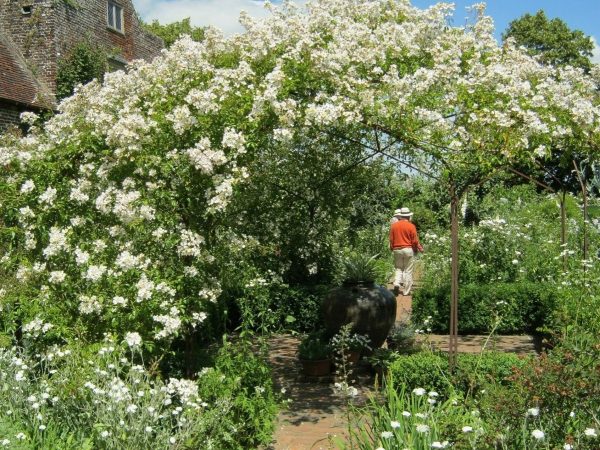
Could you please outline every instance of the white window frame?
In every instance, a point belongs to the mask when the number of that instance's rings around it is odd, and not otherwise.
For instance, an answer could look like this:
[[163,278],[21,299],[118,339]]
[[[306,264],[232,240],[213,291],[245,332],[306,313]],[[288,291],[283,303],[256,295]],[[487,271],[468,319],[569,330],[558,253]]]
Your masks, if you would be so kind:
[[[124,21],[123,6],[116,2],[108,0],[107,5],[107,25],[109,29],[113,30],[122,34],[125,34]],[[120,21],[121,28],[116,27]],[[111,11],[112,13],[112,24],[110,19],[111,17]]]

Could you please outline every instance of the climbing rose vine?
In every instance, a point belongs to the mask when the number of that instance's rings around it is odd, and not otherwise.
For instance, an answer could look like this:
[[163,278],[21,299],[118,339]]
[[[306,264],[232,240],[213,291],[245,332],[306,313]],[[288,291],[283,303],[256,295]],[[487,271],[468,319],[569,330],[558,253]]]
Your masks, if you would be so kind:
[[32,114],[25,117],[33,126],[26,138],[5,140],[0,152],[2,167],[3,271],[15,279],[0,301],[18,313],[31,337],[69,334],[74,322],[92,335],[109,331],[144,342],[163,341],[201,326],[212,303],[219,301],[222,268],[242,247],[227,213],[238,184],[253,182],[249,163],[268,146],[287,146],[291,151],[302,136],[332,133],[365,142],[398,142],[389,150],[406,154],[424,153],[430,166],[489,168],[511,158],[543,156],[567,141],[591,150],[600,144],[600,113],[598,98],[600,71],[596,66],[588,76],[578,69],[545,67],[508,42],[500,48],[493,35],[493,24],[480,5],[474,6],[468,27],[448,27],[452,6],[443,3],[421,11],[406,0],[313,0],[304,11],[287,2],[261,22],[242,14],[245,33],[227,39],[210,29],[201,44],[184,37],[152,62],[135,62],[126,70],[107,74],[103,83],[92,82],[61,103],[57,115],[40,127]]

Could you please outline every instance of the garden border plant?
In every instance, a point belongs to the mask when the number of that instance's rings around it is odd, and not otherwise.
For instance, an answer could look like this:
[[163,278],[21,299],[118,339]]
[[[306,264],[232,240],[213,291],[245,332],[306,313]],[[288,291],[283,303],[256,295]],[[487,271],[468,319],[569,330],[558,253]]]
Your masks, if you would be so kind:
[[[422,11],[403,1],[314,0],[304,13],[287,2],[262,22],[241,16],[246,32],[227,39],[214,30],[207,30],[201,44],[184,37],[151,62],[137,61],[125,72],[114,72],[84,86],[57,106],[60,112],[42,125],[35,114],[25,112],[23,119],[32,126],[27,137],[3,136],[0,144],[2,240],[1,268],[13,278],[1,301],[16,307],[11,320],[21,321],[26,343],[42,353],[50,345],[77,342],[95,343],[109,332],[118,340],[134,337],[154,363],[173,350],[173,341],[182,340],[189,355],[201,339],[214,340],[205,327],[208,314],[221,299],[224,278],[233,261],[249,261],[248,242],[258,251],[262,244],[256,237],[244,235],[230,213],[243,184],[251,183],[259,168],[252,164],[265,149],[280,150],[281,160],[302,149],[307,140],[343,140],[363,150],[352,159],[344,146],[322,146],[327,162],[345,161],[349,170],[375,157],[422,157],[448,188],[451,199],[452,270],[450,335],[456,337],[458,278],[458,207],[461,194],[509,160],[528,160],[532,154],[543,156],[562,144],[590,149],[600,142],[599,68],[585,74],[574,69],[543,66],[510,42],[500,46],[494,37],[491,19],[484,16],[482,6],[475,7],[473,19],[464,29],[447,26],[453,8],[443,4]],[[297,252],[306,269],[313,268],[318,236],[309,235]],[[313,222],[319,219],[317,208],[310,204],[306,211]],[[252,281],[260,284],[265,277],[260,267]]]

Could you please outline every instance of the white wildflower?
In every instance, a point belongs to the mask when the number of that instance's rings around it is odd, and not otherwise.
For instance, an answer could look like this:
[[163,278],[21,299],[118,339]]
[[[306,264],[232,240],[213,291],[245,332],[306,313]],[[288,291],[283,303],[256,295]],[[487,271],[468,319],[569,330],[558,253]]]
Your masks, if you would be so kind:
[[428,425],[424,424],[417,424],[416,427],[416,431],[419,433],[425,433],[429,432],[430,428]]
[[142,343],[142,339],[138,332],[128,332],[125,336],[125,341],[127,342],[128,346],[132,348],[139,347]]
[[538,440],[540,440],[544,439],[545,435],[545,434],[543,431],[536,429],[531,432],[532,437],[533,437]]

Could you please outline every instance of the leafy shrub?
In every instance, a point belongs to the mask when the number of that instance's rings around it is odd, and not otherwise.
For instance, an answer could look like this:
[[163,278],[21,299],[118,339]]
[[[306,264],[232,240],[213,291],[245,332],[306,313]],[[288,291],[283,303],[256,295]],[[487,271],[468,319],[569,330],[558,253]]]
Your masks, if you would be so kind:
[[[534,186],[523,185],[510,187],[488,187],[487,193],[481,192],[481,198],[468,197],[464,220],[474,220],[472,225],[460,227],[460,287],[470,284],[482,284],[528,282],[556,283],[556,275],[567,269],[571,271],[580,269],[581,230],[584,225],[577,197],[567,196],[567,246],[561,246],[560,213],[557,196],[537,193]],[[422,257],[425,268],[425,276],[421,280],[423,285],[438,285],[446,283],[450,276],[450,266],[447,261],[450,250],[449,230],[437,228],[421,235],[426,251]],[[587,225],[587,233],[591,248],[596,246],[600,237],[599,228]],[[468,215],[470,205],[476,208],[479,219],[475,220]],[[562,261],[566,256],[566,268]]]
[[423,388],[445,394],[448,394],[452,389],[451,379],[447,376],[449,372],[448,357],[440,354],[428,352],[421,352],[413,355],[403,355],[390,365],[390,376],[400,385],[405,386],[406,390],[411,390],[417,388]]
[[[584,434],[585,429],[593,428],[597,430],[600,425],[597,414],[600,409],[600,348],[597,337],[580,329],[576,337],[568,339],[548,354],[544,354],[517,368],[509,380],[510,384],[491,386],[485,396],[480,398],[482,416],[493,431],[514,430],[523,427],[527,409],[535,408],[539,409],[539,417],[530,418],[526,426],[530,429],[542,423],[547,440],[554,448],[561,447],[565,442],[573,444],[574,448],[589,449],[598,449],[598,440]],[[507,448],[523,448],[520,433],[504,433]]]
[[415,326],[410,323],[401,323],[397,322],[390,331],[386,340],[388,348],[392,349],[401,353],[409,353],[415,350],[415,341],[416,337]]
[[[213,410],[215,423],[208,429],[213,440],[213,448],[217,450],[257,448],[270,442],[278,410],[277,399],[274,393],[271,371],[266,362],[268,356],[263,348],[258,354],[248,339],[224,344],[215,361],[215,371],[207,370],[211,375],[209,380],[200,380],[199,393],[202,398],[214,400],[212,404],[223,406],[227,409],[221,411]],[[206,439],[199,433],[195,448],[206,448]]]
[[391,364],[390,374],[397,382],[401,382],[407,389],[422,388],[435,391],[448,396],[455,391],[465,395],[469,393],[474,394],[489,383],[497,383],[506,384],[513,373],[513,368],[519,368],[525,366],[528,361],[513,354],[494,352],[486,352],[479,354],[458,354],[455,373],[450,375],[447,355],[429,352],[421,352],[413,355],[401,355],[396,361]]
[[[383,401],[375,396],[364,408],[353,408],[353,422],[349,428],[356,448],[363,450],[371,450],[379,447],[397,450],[408,448],[422,450],[433,448],[479,449],[485,450],[542,448],[546,449],[571,448],[594,450],[598,448],[597,430],[600,423],[592,411],[598,411],[599,401],[595,390],[581,391],[564,408],[554,408],[542,401],[559,395],[566,396],[573,394],[572,388],[562,394],[552,390],[552,384],[543,383],[533,388],[540,394],[540,398],[525,395],[532,386],[524,389],[530,382],[539,380],[546,362],[538,364],[536,359],[519,361],[520,367],[502,383],[495,382],[493,376],[503,376],[514,354],[504,361],[506,355],[492,355],[487,362],[494,361],[494,368],[488,375],[491,381],[485,383],[486,391],[481,390],[476,398],[456,392],[445,393],[449,397],[422,387],[413,388],[394,376],[394,371],[382,391]],[[467,367],[475,362],[479,355],[469,355],[462,363],[468,360]],[[521,377],[537,372],[537,378]],[[595,375],[589,383],[599,385]],[[481,360],[477,371],[487,364]],[[583,404],[576,405],[583,399]]]
[[101,80],[108,69],[108,55],[106,51],[89,41],[83,41],[76,44],[67,56],[59,60],[57,71],[57,99],[62,99],[73,94],[75,87],[79,84],[84,84],[96,79]]
[[463,392],[467,393],[476,394],[489,385],[499,384],[504,385],[510,384],[516,370],[523,368],[530,362],[529,358],[521,357],[511,353],[493,352],[484,352],[480,354],[464,354],[458,355],[457,362],[456,371],[453,376],[454,386]]
[[285,283],[278,277],[271,274],[271,278],[259,276],[247,277],[251,279],[238,279],[237,285],[230,282],[224,287],[223,295],[224,303],[228,305],[228,316],[231,321],[230,327],[242,325],[250,330],[268,332],[294,331],[304,333],[318,328],[322,318],[320,313],[322,300],[329,290],[330,286],[318,285],[289,285]]
[[[483,285],[473,284],[461,286],[459,302],[459,332],[465,334],[485,334],[497,326],[496,331],[503,334],[515,334],[535,331],[544,325],[558,302],[558,294],[553,284],[522,281],[515,283],[499,283]],[[435,332],[448,333],[450,288],[449,284],[425,286],[416,291],[413,297],[413,312],[416,322],[425,320],[428,316],[432,316],[432,328]]]
[[391,364],[399,358],[400,354],[396,351],[390,349],[384,348],[377,348],[373,350],[371,355],[366,358],[372,367],[376,369],[388,369]]
[[274,309],[279,312],[279,317],[278,322],[281,328],[303,333],[318,327],[322,323],[321,308],[322,300],[331,287],[322,285],[310,286],[295,285],[285,288],[279,289],[272,292],[272,301]]

